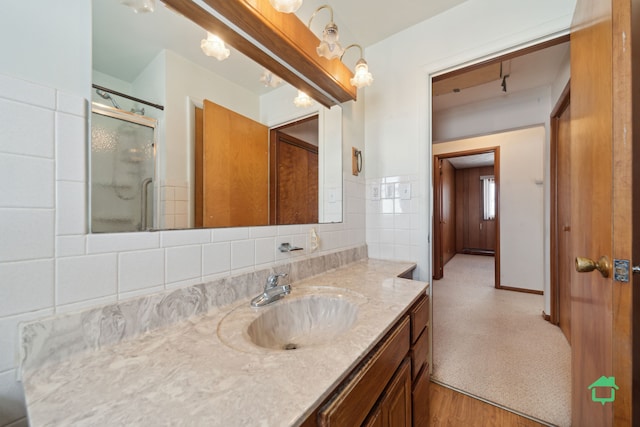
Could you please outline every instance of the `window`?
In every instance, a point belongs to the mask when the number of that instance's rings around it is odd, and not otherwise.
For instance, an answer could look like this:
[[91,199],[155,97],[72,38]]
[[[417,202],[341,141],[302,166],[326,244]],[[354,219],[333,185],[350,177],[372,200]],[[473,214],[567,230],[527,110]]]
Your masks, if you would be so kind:
[[495,180],[494,176],[481,176],[480,179],[481,179],[483,196],[483,220],[494,220],[496,212],[495,187]]

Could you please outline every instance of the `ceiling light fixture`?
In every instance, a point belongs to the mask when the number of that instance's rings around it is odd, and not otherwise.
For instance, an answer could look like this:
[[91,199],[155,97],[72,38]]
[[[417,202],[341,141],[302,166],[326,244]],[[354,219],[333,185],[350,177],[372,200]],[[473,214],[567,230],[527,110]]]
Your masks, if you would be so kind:
[[155,6],[156,0],[121,0],[120,3],[133,9],[134,13],[149,13],[155,11]]
[[203,39],[201,42],[201,48],[205,55],[213,57],[221,61],[229,57],[230,51],[225,45],[223,40],[219,37],[213,34],[208,32],[207,35],[207,39]]
[[267,69],[265,68],[262,73],[260,80],[266,87],[276,87],[281,84],[284,80]]
[[312,98],[302,91],[298,90],[298,94],[294,100],[294,104],[298,107],[303,108],[310,107],[313,103],[314,102]]
[[342,61],[342,58],[348,49],[355,47],[359,48],[360,52],[360,59],[356,63],[354,77],[350,79],[350,83],[355,87],[360,88],[366,86],[370,86],[373,81],[373,76],[369,71],[367,62],[363,57],[363,51],[362,47],[358,44],[351,44],[344,49],[344,52],[340,58]]
[[270,0],[271,5],[278,11],[284,13],[293,13],[297,11],[302,4],[304,0]]
[[313,19],[320,10],[327,9],[330,11],[330,22],[325,26],[321,43],[316,50],[319,56],[329,59],[340,58],[344,52],[344,51],[339,42],[338,26],[333,21],[333,9],[328,5],[323,5],[316,9],[309,20],[308,28],[310,28]]

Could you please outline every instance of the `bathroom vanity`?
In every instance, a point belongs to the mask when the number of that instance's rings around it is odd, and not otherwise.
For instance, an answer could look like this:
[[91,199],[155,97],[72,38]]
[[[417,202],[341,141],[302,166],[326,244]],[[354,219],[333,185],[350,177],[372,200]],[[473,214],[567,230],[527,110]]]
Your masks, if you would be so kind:
[[[209,302],[205,312],[173,322],[166,320],[164,326],[131,337],[125,330],[135,328],[127,307],[108,306],[88,312],[61,316],[27,325],[23,329],[23,377],[30,425],[129,425],[285,426],[406,425],[423,425],[428,413],[429,355],[429,317],[428,284],[399,277],[410,276],[414,264],[361,259],[297,281],[294,266],[291,294],[265,307],[252,308],[249,304],[251,294],[262,289],[263,283],[244,285],[227,278],[224,286],[182,290],[180,299],[174,296],[169,306],[180,306],[186,297],[191,304],[201,293]],[[135,313],[157,304],[149,313],[168,312],[161,302],[167,295],[135,303]],[[279,339],[297,342],[290,350],[280,345]],[[121,332],[117,339],[104,333],[114,328]],[[231,297],[227,294],[234,287],[247,289]],[[83,326],[80,332],[69,326],[77,321]],[[87,342],[103,341],[91,349]],[[83,333],[83,338],[70,338],[75,333]],[[215,289],[228,295],[213,295]]]

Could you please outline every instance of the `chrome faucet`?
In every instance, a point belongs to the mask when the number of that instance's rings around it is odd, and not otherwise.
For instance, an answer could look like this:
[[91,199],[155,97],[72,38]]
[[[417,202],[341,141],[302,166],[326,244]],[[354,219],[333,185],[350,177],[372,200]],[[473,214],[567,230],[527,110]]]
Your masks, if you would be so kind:
[[251,307],[262,307],[282,298],[291,292],[291,284],[279,285],[279,278],[288,276],[286,273],[277,273],[279,274],[270,275],[266,282],[263,293],[254,298],[251,302]]

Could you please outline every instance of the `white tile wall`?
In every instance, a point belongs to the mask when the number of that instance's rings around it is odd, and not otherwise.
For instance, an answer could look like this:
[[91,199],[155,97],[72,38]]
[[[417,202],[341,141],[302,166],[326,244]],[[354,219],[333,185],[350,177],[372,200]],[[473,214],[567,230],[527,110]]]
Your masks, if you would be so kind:
[[44,207],[54,208],[54,188],[53,184],[54,162],[49,159],[9,154],[0,154],[0,193],[4,195],[3,200],[4,207]]
[[[19,322],[112,302],[122,299],[202,282],[210,278],[267,267],[287,259],[311,256],[365,244],[365,186],[363,178],[346,175],[344,181],[344,223],[282,226],[110,234],[84,234],[87,227],[85,215],[86,191],[87,104],[85,100],[59,91],[0,75],[0,212],[0,425],[14,423],[24,425],[25,408],[20,383],[16,382],[17,326]],[[308,252],[308,233],[312,225],[317,231],[322,245],[313,255]],[[282,254],[276,249],[281,240],[304,247],[304,251]],[[8,187],[8,180],[22,187]]]
[[56,304],[67,304],[104,297],[117,294],[117,254],[108,254],[61,258],[56,260]]
[[413,176],[393,176],[366,180],[366,190],[362,194],[366,194],[366,240],[368,245],[370,257],[397,260],[416,261],[418,257],[419,243],[417,239],[419,229],[418,218],[418,203],[424,196],[419,193],[418,175]]

